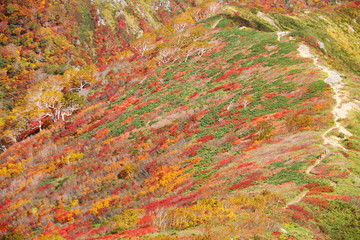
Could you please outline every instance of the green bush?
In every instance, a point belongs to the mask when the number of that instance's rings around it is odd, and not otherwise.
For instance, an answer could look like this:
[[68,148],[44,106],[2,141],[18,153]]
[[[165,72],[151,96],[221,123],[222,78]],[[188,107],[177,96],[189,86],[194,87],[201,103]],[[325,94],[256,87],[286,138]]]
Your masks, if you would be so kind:
[[67,70],[67,66],[62,64],[58,64],[54,63],[55,64],[48,64],[44,66],[44,69],[47,74],[52,75],[60,75],[65,74],[63,73]]
[[230,25],[232,22],[228,19],[222,19],[216,26],[216,27],[221,28],[225,28],[225,27]]
[[0,56],[0,68],[3,68],[10,64],[10,60],[9,62],[7,59]]
[[330,239],[335,240],[356,240],[360,239],[360,210],[349,203],[337,200],[331,202],[331,206],[329,211],[321,211],[320,229],[329,236]]
[[270,177],[269,178],[265,180],[265,182],[276,185],[280,185],[289,182],[293,182],[297,184],[304,184],[312,182],[308,179],[305,179],[305,175],[303,173],[296,171],[292,171],[287,169],[283,169],[275,175]]

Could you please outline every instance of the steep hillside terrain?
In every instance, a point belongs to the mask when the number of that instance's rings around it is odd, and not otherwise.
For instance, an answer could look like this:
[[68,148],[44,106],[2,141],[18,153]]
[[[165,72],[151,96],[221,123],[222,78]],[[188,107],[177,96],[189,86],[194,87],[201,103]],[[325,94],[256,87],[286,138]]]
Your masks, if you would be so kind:
[[[3,112],[0,118],[2,152],[0,156],[0,237],[6,239],[360,239],[359,191],[360,179],[359,47],[359,5],[357,1],[335,5],[330,1],[138,1],[94,1],[82,3],[75,1],[30,2],[25,6],[15,2],[1,5],[2,32],[2,78]],[[28,22],[17,24],[25,16],[42,26],[33,29]],[[28,46],[24,37],[28,33],[32,34]],[[32,13],[36,10],[42,14],[37,18]]]

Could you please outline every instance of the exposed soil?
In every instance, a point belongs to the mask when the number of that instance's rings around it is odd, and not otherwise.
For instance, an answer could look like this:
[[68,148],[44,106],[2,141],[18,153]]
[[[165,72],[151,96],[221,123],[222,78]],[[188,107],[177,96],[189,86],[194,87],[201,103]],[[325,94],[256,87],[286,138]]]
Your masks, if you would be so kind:
[[[318,57],[312,54],[308,46],[304,44],[300,44],[298,51],[300,56],[305,58],[309,58],[313,59],[315,65],[327,74],[328,76],[324,81],[332,87],[334,91],[333,97],[336,101],[336,104],[332,112],[334,119],[335,124],[325,132],[322,135],[323,143],[325,152],[317,159],[315,163],[307,168],[305,172],[308,174],[311,174],[312,170],[320,164],[324,158],[332,152],[325,145],[331,145],[334,147],[347,151],[339,142],[340,139],[329,135],[330,132],[336,129],[341,133],[343,133],[346,137],[350,137],[352,134],[343,127],[340,120],[346,118],[349,111],[350,111],[354,108],[358,108],[358,106],[355,102],[351,102],[343,103],[343,96],[347,95],[343,88],[343,83],[342,79],[340,75],[337,71],[329,69],[329,68],[318,63]],[[308,191],[302,192],[292,200],[288,202],[285,208],[291,205],[296,204],[302,200],[306,195]],[[334,182],[332,185],[336,185]]]
[[[330,145],[336,148],[339,148],[347,152],[347,149],[338,142],[343,139],[333,136],[329,134],[336,129],[346,137],[349,137],[353,135],[341,124],[341,119],[345,119],[350,111],[355,108],[359,108],[358,101],[352,101],[344,102],[345,97],[349,95],[343,88],[344,84],[343,80],[341,76],[338,72],[320,64],[318,61],[319,58],[313,54],[308,46],[304,44],[300,44],[298,48],[299,56],[306,58],[311,58],[316,66],[328,75],[324,81],[332,87],[334,92],[333,97],[336,102],[335,106],[332,112],[335,124],[330,128],[322,134],[323,143],[324,151],[316,161],[310,166],[305,170],[306,174],[311,174],[313,169],[317,167],[332,151],[326,146]],[[287,35],[291,32],[289,31],[282,31],[272,18],[268,17],[263,13],[259,11],[257,14],[258,17],[266,21],[277,28],[280,31],[277,31],[277,40],[280,41],[282,36],[283,37]],[[285,207],[286,208],[290,205],[296,204],[302,200],[306,195],[308,191],[307,190],[302,192],[297,196],[288,202]],[[331,185],[336,187],[336,183],[332,182]]]

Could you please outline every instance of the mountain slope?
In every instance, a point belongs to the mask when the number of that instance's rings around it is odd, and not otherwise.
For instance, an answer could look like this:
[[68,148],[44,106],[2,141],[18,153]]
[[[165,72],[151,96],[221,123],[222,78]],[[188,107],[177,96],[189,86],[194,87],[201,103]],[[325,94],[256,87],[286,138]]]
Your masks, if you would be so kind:
[[[104,70],[93,74],[96,80],[83,106],[69,117],[46,126],[42,131],[14,144],[1,154],[0,180],[1,190],[0,234],[6,239],[111,239],[137,237],[148,239],[227,239],[237,238],[253,239],[357,239],[359,219],[358,196],[359,115],[355,109],[340,123],[352,133],[348,136],[334,127],[333,109],[340,106],[335,102],[332,86],[327,83],[329,74],[313,61],[317,53],[324,58],[329,54],[344,63],[357,56],[343,52],[333,55],[336,50],[321,51],[320,45],[312,49],[313,54],[305,56],[301,50],[308,31],[301,35],[282,18],[296,18],[283,14],[275,13],[269,14],[278,26],[274,26],[250,10],[233,6],[220,6],[196,24],[187,24],[176,31],[169,31],[170,24],[160,28],[138,39],[131,44],[131,51],[122,52],[122,60],[111,62]],[[356,68],[343,68],[343,79],[357,86]],[[279,36],[276,29],[293,31],[290,36]],[[346,88],[347,100],[358,97]],[[150,46],[141,52],[137,46]],[[335,140],[341,147],[331,144]],[[342,35],[352,41],[352,36]]]

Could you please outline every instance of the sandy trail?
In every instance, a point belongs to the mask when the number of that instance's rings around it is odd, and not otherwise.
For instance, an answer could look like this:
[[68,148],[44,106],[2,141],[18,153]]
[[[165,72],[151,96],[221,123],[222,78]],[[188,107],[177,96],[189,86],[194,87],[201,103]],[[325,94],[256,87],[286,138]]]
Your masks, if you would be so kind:
[[[347,137],[349,137],[353,135],[343,127],[339,120],[347,117],[348,113],[353,109],[359,107],[355,102],[351,102],[343,103],[343,96],[347,94],[343,89],[344,84],[340,75],[337,71],[329,69],[329,68],[318,63],[318,57],[312,54],[308,46],[304,44],[300,44],[298,51],[300,56],[306,58],[311,58],[316,66],[324,72],[327,73],[328,76],[324,81],[332,87],[334,92],[333,97],[336,102],[335,106],[332,112],[334,119],[335,124],[330,128],[322,134],[323,144],[325,152],[321,154],[319,159],[317,159],[313,165],[309,166],[306,170],[306,174],[311,174],[312,170],[318,166],[331,152],[325,145],[331,145],[334,147],[347,151],[347,149],[341,145],[338,141],[339,139],[335,137],[329,136],[330,132],[336,129]],[[285,207],[286,208],[290,205],[296,204],[302,200],[306,195],[308,191],[302,192],[292,200],[287,203]],[[334,182],[332,185],[336,185]]]
[[[340,119],[345,119],[350,111],[354,109],[360,109],[360,101],[354,100],[356,101],[343,102],[344,98],[350,95],[343,89],[344,85],[342,77],[338,72],[320,64],[318,61],[319,57],[311,53],[309,46],[301,43],[297,50],[300,56],[306,58],[311,58],[316,66],[321,70],[327,74],[327,78],[324,81],[332,87],[334,93],[333,96],[336,102],[335,106],[332,111],[335,124],[322,134],[324,151],[314,163],[305,170],[305,174],[312,174],[313,169],[317,167],[331,152],[326,146],[330,145],[338,149],[349,151],[339,143],[340,138],[330,135],[329,133],[336,129],[347,138],[353,135],[341,124]],[[263,12],[258,12],[257,16],[275,26],[277,30],[277,40],[280,41],[282,37],[286,36],[291,32],[287,31],[282,31],[272,18],[268,17]],[[308,194],[308,190],[303,191],[288,202],[284,208],[298,203]],[[360,178],[351,173],[357,182],[360,182]],[[281,227],[280,227],[280,231],[287,233],[287,231]],[[336,182],[331,182],[331,186],[336,186]]]
[[344,84],[343,83],[342,78],[338,72],[334,70],[329,69],[329,68],[318,63],[318,57],[313,55],[310,51],[309,47],[303,44],[301,44],[298,49],[299,55],[305,58],[309,58],[313,59],[315,65],[329,76],[324,80],[332,87],[334,92],[333,97],[336,101],[336,105],[332,111],[334,118],[335,125],[326,131],[322,136],[325,145],[329,144],[335,147],[341,148],[341,149],[346,151],[347,149],[343,147],[340,143],[338,143],[337,139],[333,137],[329,137],[328,134],[335,129],[336,129],[341,133],[348,137],[352,136],[352,134],[344,128],[340,122],[340,119],[345,119],[350,111],[355,108],[359,108],[355,102],[350,102],[344,103],[342,99],[344,95],[347,95],[343,88]]
[[306,195],[309,191],[307,190],[303,192],[287,203],[286,207],[290,206],[288,205],[292,205],[296,204],[302,200]]

